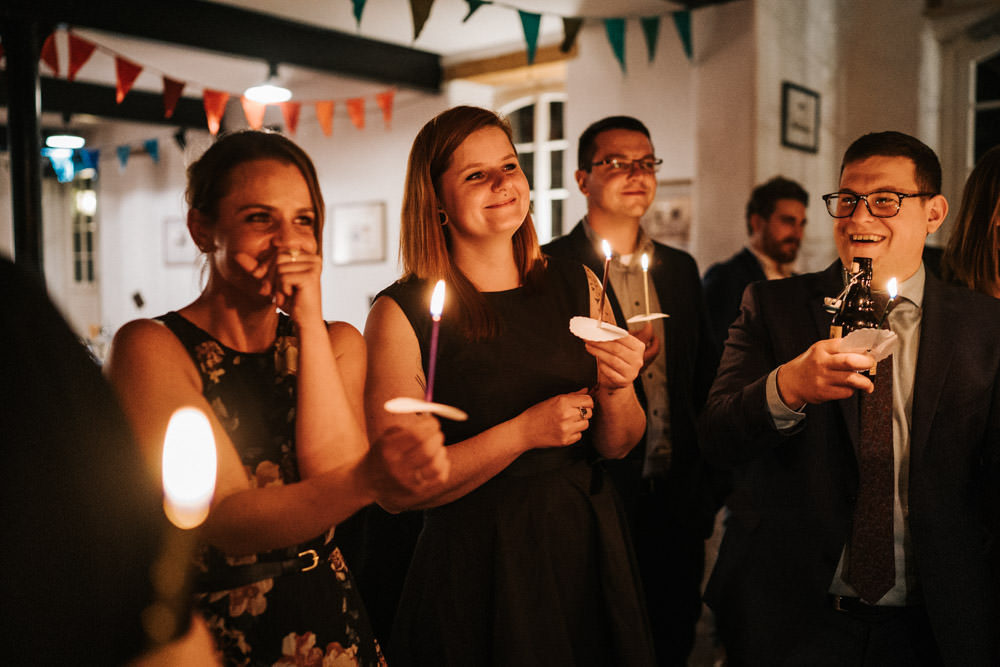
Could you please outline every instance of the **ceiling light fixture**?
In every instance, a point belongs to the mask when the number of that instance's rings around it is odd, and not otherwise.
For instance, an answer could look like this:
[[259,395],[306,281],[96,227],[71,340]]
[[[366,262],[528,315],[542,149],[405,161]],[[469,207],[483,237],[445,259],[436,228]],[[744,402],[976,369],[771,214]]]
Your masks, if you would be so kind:
[[61,149],[69,149],[73,150],[81,148],[85,145],[85,139],[77,135],[66,133],[52,134],[47,137],[45,142],[47,147]]
[[250,87],[245,90],[244,95],[247,99],[263,104],[273,104],[288,101],[293,96],[290,90],[280,85],[277,72],[277,64],[272,62],[269,66],[269,74],[267,80],[262,84]]

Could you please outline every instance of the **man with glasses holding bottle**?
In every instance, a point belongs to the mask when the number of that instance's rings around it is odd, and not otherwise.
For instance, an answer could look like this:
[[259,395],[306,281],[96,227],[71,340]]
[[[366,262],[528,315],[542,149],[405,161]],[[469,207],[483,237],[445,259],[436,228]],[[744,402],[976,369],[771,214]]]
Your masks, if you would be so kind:
[[[576,259],[602,277],[605,260],[601,242],[606,240],[612,250],[609,272],[608,298],[620,327],[628,327],[628,317],[661,311],[670,317],[634,325],[632,333],[646,343],[645,365],[635,385],[648,415],[645,441],[634,448],[626,459],[604,464],[622,496],[640,569],[659,665],[685,665],[694,642],[696,624],[701,612],[700,588],[704,569],[704,540],[710,535],[719,501],[711,494],[714,479],[701,460],[697,446],[695,419],[714,375],[717,359],[707,322],[696,263],[689,254],[653,241],[640,227],[640,219],[655,199],[656,173],[662,162],[655,154],[648,129],[637,118],[616,115],[595,122],[580,136],[575,180],[587,200],[588,213],[569,234],[542,247],[545,254]],[[648,258],[649,305],[645,301],[643,254]]]
[[[706,593],[732,665],[1000,665],[998,562],[1000,478],[1000,301],[937,280],[920,261],[926,237],[941,225],[948,212],[937,155],[919,140],[896,131],[867,134],[851,144],[843,159],[838,191],[823,196],[832,219],[839,259],[824,272],[753,284],[746,292],[700,422],[703,450],[710,461],[737,470],[726,533]],[[827,339],[831,317],[823,301],[843,291],[846,267],[857,257],[872,258],[874,301],[895,277],[899,296],[875,309],[900,340],[898,348],[869,375],[873,359],[867,354],[840,351],[839,339]]]

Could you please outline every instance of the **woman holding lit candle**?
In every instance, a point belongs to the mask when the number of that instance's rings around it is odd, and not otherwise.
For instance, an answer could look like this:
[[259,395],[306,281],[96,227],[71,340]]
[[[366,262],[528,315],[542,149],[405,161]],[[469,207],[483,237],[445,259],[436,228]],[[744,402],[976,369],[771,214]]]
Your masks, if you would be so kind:
[[199,557],[198,602],[227,664],[273,664],[281,662],[356,660],[359,665],[378,665],[384,662],[352,579],[333,538],[333,526],[374,500],[398,502],[419,485],[430,489],[447,477],[447,459],[436,422],[428,417],[386,434],[369,451],[361,405],[365,371],[364,341],[352,326],[322,320],[320,283],[323,203],[313,165],[302,149],[278,134],[242,131],[219,139],[188,171],[188,228],[207,259],[207,285],[194,303],[156,319],[130,322],[117,333],[107,367],[138,437],[152,459],[160,455],[170,415],[179,407],[194,406],[209,416],[218,449],[218,476],[214,500],[200,534],[205,544]]
[[442,423],[453,469],[448,481],[413,503],[388,509],[425,509],[425,520],[398,608],[389,657],[394,665],[652,665],[651,645],[628,540],[611,484],[603,481],[597,459],[623,457],[642,436],[645,420],[632,386],[642,363],[643,345],[630,335],[616,341],[586,344],[569,333],[569,318],[579,315],[597,318],[601,281],[578,263],[542,258],[529,213],[529,188],[513,147],[509,125],[490,110],[460,106],[440,114],[420,130],[410,154],[403,205],[401,243],[405,276],[377,297],[364,331],[370,348],[366,406],[370,432],[407,424],[410,417],[381,410],[386,400],[397,396],[424,397],[433,322],[427,306],[434,281],[444,279],[449,287],[438,338],[434,401],[458,407],[469,414],[469,421]]

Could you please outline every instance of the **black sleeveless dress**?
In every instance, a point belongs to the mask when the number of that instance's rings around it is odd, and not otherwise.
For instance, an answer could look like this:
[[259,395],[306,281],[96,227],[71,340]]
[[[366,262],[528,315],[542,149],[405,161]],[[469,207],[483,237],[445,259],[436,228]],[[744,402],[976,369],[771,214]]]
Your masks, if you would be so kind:
[[[635,563],[621,510],[611,484],[604,483],[588,431],[582,440],[570,447],[529,450],[487,483],[458,500],[427,511],[395,619],[391,657],[394,665],[523,665],[623,666],[653,664],[651,641]],[[553,396],[593,386],[596,382],[596,362],[567,327],[572,316],[589,314],[589,289],[582,265],[551,258],[538,291],[525,288],[483,294],[502,322],[499,337],[483,342],[468,342],[452,327],[446,310],[441,322],[434,400],[462,408],[471,416],[467,422],[441,421],[447,444],[458,442],[518,415],[531,406]],[[417,280],[392,285],[380,294],[398,302],[417,334],[426,371],[431,323],[428,308],[432,285]]]
[[[232,572],[234,566],[296,558],[299,553],[313,548],[321,557],[319,566],[309,571],[297,570],[225,590],[211,590],[196,596],[196,606],[206,619],[226,665],[297,665],[314,664],[379,666],[385,664],[347,565],[333,541],[333,530],[301,545],[234,559],[207,544],[201,549],[197,565],[205,582]],[[245,353],[232,350],[174,311],[158,318],[180,339],[200,372],[204,395],[233,442],[250,477],[257,487],[288,484],[300,481],[295,452],[296,376],[298,345],[290,318],[281,314],[273,348],[263,353]]]

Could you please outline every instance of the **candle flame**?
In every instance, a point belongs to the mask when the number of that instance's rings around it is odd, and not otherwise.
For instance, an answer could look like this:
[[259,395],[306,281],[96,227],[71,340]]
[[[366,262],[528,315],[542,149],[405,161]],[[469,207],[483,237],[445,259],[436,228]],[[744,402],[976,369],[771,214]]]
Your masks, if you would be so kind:
[[430,312],[433,318],[439,318],[442,314],[445,295],[445,280],[439,280],[436,284],[431,299]]
[[193,407],[183,407],[174,412],[169,421],[164,442],[162,465],[162,478],[165,496],[164,501],[165,513],[172,523],[182,529],[194,528],[203,522],[207,516],[215,488],[217,461],[214,438],[209,420],[201,410]]
[[612,257],[612,250],[610,245],[607,240],[602,240],[602,248],[605,255],[608,260]]
[[641,264],[643,271],[648,271],[649,261],[648,256],[645,252],[641,256]]
[[890,299],[894,299],[897,295],[897,281],[895,277],[892,277],[888,282],[887,289]]

